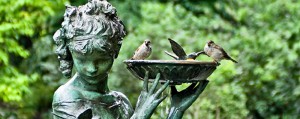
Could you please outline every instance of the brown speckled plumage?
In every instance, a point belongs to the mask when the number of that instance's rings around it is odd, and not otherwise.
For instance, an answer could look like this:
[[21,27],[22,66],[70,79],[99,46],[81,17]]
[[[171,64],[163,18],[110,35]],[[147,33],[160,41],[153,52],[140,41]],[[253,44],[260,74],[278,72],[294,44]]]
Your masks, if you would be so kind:
[[237,61],[233,59],[227,54],[223,48],[213,42],[214,41],[209,40],[206,44],[204,48],[204,52],[210,57],[213,58],[216,63],[218,63],[222,60],[224,59],[234,61],[232,62],[238,63]]
[[132,58],[130,59],[135,60],[143,60],[149,57],[152,51],[151,44],[152,43],[148,40],[145,40],[143,44],[139,46],[137,50],[135,52]]

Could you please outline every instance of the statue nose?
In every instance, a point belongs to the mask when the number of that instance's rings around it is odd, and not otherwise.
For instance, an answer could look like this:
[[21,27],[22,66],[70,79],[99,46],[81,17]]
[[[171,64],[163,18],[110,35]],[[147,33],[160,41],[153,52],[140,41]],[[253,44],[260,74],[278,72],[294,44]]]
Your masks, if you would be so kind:
[[91,75],[95,75],[97,73],[97,69],[94,65],[90,65],[87,69],[87,72],[91,74]]
[[93,71],[89,71],[89,72],[91,75],[95,75],[97,72],[97,70],[91,70]]

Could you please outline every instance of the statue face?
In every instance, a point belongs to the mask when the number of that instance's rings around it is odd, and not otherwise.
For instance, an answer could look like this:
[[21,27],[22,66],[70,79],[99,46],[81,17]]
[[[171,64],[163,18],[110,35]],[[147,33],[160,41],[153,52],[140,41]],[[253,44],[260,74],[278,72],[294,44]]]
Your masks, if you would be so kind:
[[[79,7],[71,6],[67,6],[64,16],[64,21],[61,28],[54,34],[53,38],[55,42],[58,47],[56,51],[59,57],[58,58],[60,61],[60,70],[67,78],[71,77],[73,65],[77,70],[77,72],[84,76],[88,77],[92,77],[106,74],[112,66],[113,58],[117,58],[120,49],[122,44],[122,41],[126,34],[125,27],[120,19],[117,17],[116,10],[107,0],[90,0],[87,4]],[[101,55],[92,54],[93,50],[109,52],[110,56],[103,53],[99,52]],[[107,56],[109,58],[104,58]]]
[[114,59],[114,58],[107,53],[102,51],[96,50],[93,51],[93,52],[85,54],[80,53],[75,51],[71,52],[73,59],[75,68],[76,68],[78,74],[85,79],[92,81],[96,79],[98,80],[101,79],[105,79],[105,78],[112,66]]

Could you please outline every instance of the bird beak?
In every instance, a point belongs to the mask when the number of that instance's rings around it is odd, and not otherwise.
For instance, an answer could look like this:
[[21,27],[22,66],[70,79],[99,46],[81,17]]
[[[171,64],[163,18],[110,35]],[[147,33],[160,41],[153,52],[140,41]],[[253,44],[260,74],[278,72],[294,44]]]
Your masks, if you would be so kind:
[[145,41],[145,45],[147,46],[150,45],[151,42],[149,41]]
[[215,43],[211,40],[210,39],[207,43],[208,46],[211,46],[211,44]]
[[208,46],[212,45],[208,42],[207,41],[207,46]]

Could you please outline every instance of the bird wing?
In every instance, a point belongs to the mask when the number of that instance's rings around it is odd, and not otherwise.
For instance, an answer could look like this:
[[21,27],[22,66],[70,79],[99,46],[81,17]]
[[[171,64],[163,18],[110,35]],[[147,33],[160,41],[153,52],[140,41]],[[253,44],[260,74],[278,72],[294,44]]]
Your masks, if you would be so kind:
[[141,47],[138,47],[134,53],[133,55],[134,55],[139,51]]
[[135,51],[133,54],[132,59],[131,57],[132,61],[136,56],[135,56],[140,49],[141,47],[140,45]]
[[172,50],[179,58],[180,59],[185,59],[186,58],[186,54],[184,50],[178,43],[173,40],[169,38],[168,39],[170,42]]
[[216,49],[219,49],[222,53],[224,56],[222,56],[226,59],[230,59],[231,60],[232,59],[223,48],[217,45],[212,46]]
[[170,56],[176,60],[178,60],[178,56],[177,56],[174,54],[170,53],[166,51],[165,52],[166,54]]

